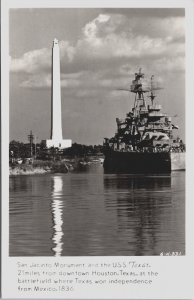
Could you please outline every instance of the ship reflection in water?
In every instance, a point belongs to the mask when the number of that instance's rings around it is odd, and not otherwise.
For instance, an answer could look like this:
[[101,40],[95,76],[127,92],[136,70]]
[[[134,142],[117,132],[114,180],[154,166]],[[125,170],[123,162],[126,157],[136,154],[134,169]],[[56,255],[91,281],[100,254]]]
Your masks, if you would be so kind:
[[185,251],[185,172],[174,172],[170,175],[155,176],[151,175],[122,175],[104,174],[102,166],[95,166],[95,170],[91,167],[80,173],[76,173],[36,176],[16,176],[10,178],[10,256],[17,256],[118,256],[160,255],[161,252],[166,253],[178,252],[184,255]]
[[155,255],[163,249],[157,249],[157,243],[163,243],[169,244],[164,246],[165,249],[172,250],[174,245],[170,245],[171,241],[171,235],[168,236],[168,230],[170,230],[171,222],[170,217],[173,207],[171,192],[171,176],[153,177],[154,176],[141,177],[143,176],[133,177],[121,175],[105,178],[104,185],[107,193],[114,190],[115,200],[114,202],[107,196],[106,207],[110,212],[116,208],[118,221],[118,235],[120,240],[124,239],[128,244],[129,253],[133,252],[135,256],[139,256],[144,255],[144,253]]

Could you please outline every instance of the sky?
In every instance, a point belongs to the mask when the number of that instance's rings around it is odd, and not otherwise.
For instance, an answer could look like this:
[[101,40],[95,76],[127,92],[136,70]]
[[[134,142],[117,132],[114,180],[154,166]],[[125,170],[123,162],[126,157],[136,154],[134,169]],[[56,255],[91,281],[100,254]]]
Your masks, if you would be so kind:
[[16,140],[26,142],[31,129],[38,142],[50,138],[51,80],[51,64],[52,44],[55,37],[59,40],[61,64],[61,83],[62,105],[63,138],[70,139],[74,142],[90,145],[102,144],[104,137],[112,137],[116,131],[116,118],[125,118],[126,114],[132,109],[134,101],[134,94],[119,90],[120,88],[128,89],[135,74],[141,68],[148,83],[152,75],[164,89],[158,91],[156,102],[162,104],[163,110],[171,116],[174,124],[179,126],[179,131],[174,134],[185,139],[185,44],[184,9],[165,8],[120,8],[57,8],[37,9],[10,9],[10,33],[9,37],[10,59],[10,140]]

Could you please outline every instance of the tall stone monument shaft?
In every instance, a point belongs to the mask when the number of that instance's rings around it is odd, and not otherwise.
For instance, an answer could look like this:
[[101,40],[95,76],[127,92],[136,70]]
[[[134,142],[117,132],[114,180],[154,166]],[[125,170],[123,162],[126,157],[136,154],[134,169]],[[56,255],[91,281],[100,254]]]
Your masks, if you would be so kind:
[[44,142],[46,147],[49,148],[53,148],[51,147],[62,149],[68,148],[72,146],[72,140],[68,139],[63,139],[62,130],[62,120],[61,99],[61,93],[60,72],[60,55],[59,44],[57,39],[54,39],[52,49],[52,83],[51,104],[51,128],[50,139],[42,141]]
[[54,39],[53,43],[52,52],[52,85],[51,114],[52,114],[51,121],[51,139],[54,140],[61,140],[63,139],[62,134],[62,127],[61,106],[61,95],[60,74],[60,53],[58,41],[57,39]]

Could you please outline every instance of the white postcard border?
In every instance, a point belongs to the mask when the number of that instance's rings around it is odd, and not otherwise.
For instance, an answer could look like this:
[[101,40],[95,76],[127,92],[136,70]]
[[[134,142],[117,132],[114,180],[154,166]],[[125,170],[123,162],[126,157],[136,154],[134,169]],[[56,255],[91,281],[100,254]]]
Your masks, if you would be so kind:
[[[192,138],[192,124],[194,108],[193,78],[194,70],[193,60],[194,52],[194,3],[192,0],[184,1],[123,1],[100,1],[73,0],[65,1],[28,1],[16,0],[8,1],[4,0],[2,3],[2,59],[2,113],[1,117],[2,131],[2,165],[2,269],[2,294],[3,298],[39,298],[96,299],[175,299],[190,299],[194,297],[194,289],[192,285],[192,266],[194,255],[194,249],[193,228],[194,224],[193,217],[194,209],[193,192],[192,188],[193,184],[193,154],[194,144]],[[8,152],[9,138],[9,57],[9,33],[8,10],[10,8],[51,7],[185,7],[186,15],[186,120],[186,143],[187,147],[186,162],[186,255],[181,257],[85,257],[62,257],[58,258],[50,257],[9,257],[8,249],[9,241],[9,194],[8,190],[9,184]],[[160,277],[150,288],[144,286],[124,287],[120,285],[115,288],[100,287],[100,289],[96,286],[86,288],[82,287],[71,294],[57,293],[56,292],[29,294],[18,292],[17,287],[17,262],[30,263],[52,263],[56,261],[63,263],[76,263],[83,262],[87,263],[101,261],[111,262],[120,261],[130,261],[141,263],[148,262],[153,266],[153,269],[158,270]]]

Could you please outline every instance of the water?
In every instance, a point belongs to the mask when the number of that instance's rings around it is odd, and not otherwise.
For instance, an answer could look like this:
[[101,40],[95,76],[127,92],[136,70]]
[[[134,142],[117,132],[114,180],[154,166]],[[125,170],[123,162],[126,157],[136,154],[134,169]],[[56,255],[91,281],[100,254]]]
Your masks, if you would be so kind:
[[79,173],[21,176],[10,177],[10,256],[129,256],[158,255],[162,252],[167,253],[178,252],[185,255],[185,172],[174,172],[170,175],[155,176],[151,175],[144,176],[140,175],[123,175],[103,174],[103,168],[101,164]]

